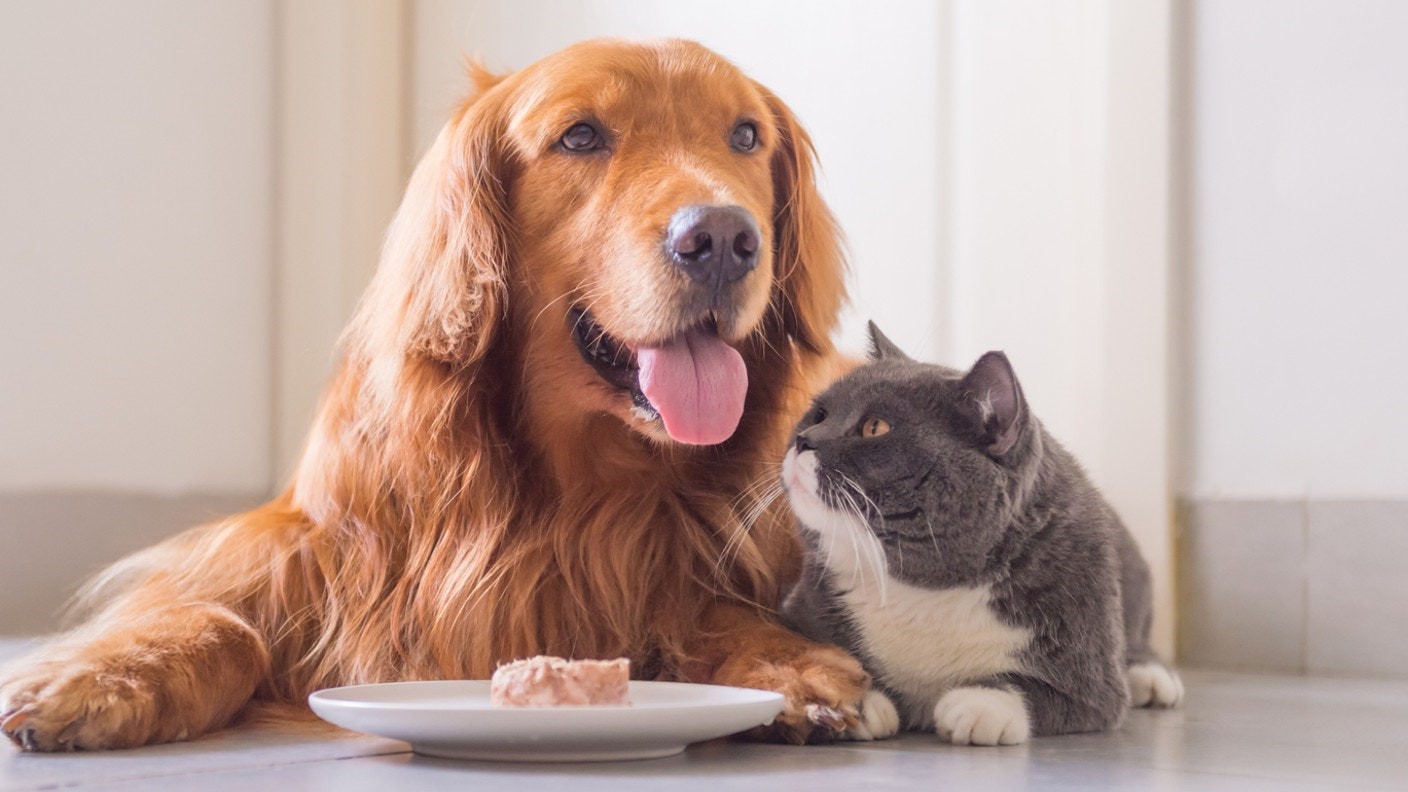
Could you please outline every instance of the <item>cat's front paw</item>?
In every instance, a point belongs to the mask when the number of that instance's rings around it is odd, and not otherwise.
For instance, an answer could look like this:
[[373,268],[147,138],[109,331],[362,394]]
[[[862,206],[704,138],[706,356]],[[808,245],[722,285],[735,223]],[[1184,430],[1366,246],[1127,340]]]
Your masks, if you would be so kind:
[[1012,745],[1026,742],[1030,735],[1030,722],[1023,696],[1015,690],[981,687],[955,688],[942,696],[936,704],[934,712],[935,729],[939,739],[958,745]]
[[842,734],[842,738],[858,741],[868,741],[886,739],[895,735],[899,730],[900,720],[896,707],[887,695],[877,690],[871,690],[866,695],[862,702],[856,726],[845,730]]
[[1170,708],[1178,706],[1182,701],[1184,694],[1184,687],[1176,671],[1156,662],[1131,664],[1128,669],[1127,678],[1131,707]]

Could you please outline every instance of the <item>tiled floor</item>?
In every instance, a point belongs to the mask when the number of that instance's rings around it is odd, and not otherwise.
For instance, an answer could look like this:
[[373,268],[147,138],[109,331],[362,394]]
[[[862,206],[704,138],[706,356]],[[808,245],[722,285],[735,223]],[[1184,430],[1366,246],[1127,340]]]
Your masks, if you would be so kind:
[[681,756],[658,760],[590,765],[517,765],[456,762],[416,757],[401,743],[302,724],[242,728],[190,743],[108,753],[35,755],[0,747],[0,789],[93,788],[180,790],[408,790],[421,789],[642,790],[816,790],[1019,789],[1408,789],[1408,682],[1249,675],[1203,671],[1185,673],[1189,691],[1186,708],[1170,712],[1135,711],[1122,729],[1114,733],[1038,739],[1028,745],[1004,748],[953,748],[920,733],[878,743],[799,748],[722,742],[694,746]]

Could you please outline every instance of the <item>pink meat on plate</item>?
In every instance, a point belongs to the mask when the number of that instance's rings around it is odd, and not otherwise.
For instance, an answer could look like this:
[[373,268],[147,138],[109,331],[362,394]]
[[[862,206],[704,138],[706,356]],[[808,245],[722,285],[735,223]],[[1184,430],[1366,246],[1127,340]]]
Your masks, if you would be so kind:
[[610,660],[568,660],[556,657],[538,656],[502,665],[494,672],[491,682],[491,703],[495,706],[520,707],[593,706],[629,706],[629,660],[625,658]]

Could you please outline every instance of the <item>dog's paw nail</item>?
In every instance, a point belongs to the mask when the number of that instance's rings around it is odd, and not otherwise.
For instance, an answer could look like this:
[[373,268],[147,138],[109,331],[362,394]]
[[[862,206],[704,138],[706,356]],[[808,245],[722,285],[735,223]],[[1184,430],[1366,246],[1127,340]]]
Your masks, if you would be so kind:
[[15,736],[22,750],[29,752],[37,752],[39,748],[33,728],[26,728],[20,730]]
[[29,717],[29,712],[23,709],[11,710],[0,716],[0,730],[7,734],[13,733],[20,729]]
[[807,719],[813,723],[839,731],[846,728],[850,725],[854,725],[854,718],[847,718],[846,714],[836,708],[819,704],[810,704],[806,706]]

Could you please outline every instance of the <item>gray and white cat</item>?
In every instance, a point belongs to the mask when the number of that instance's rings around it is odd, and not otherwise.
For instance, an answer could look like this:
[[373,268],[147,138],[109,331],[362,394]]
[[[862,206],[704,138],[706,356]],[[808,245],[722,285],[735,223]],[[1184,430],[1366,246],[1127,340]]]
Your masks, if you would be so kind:
[[1118,725],[1128,705],[1174,707],[1184,692],[1179,677],[1150,650],[1151,602],[1149,571],[1126,528],[1070,455],[1030,413],[1010,363],[1001,352],[988,352],[966,373],[909,359],[871,323],[872,360],[828,388],[799,423],[783,465],[783,484],[802,526],[808,550],[804,575],[784,604],[783,617],[796,631],[854,652],[875,682],[853,739],[889,737],[901,727],[935,730],[941,739],[958,744],[1015,744],[1037,735],[1102,730]]

